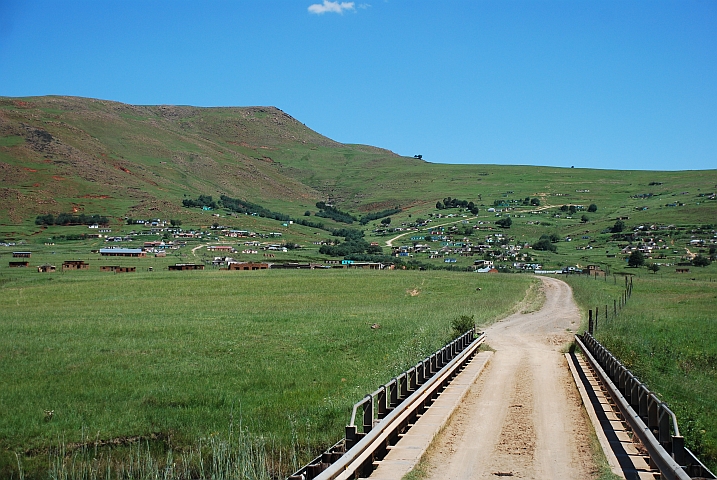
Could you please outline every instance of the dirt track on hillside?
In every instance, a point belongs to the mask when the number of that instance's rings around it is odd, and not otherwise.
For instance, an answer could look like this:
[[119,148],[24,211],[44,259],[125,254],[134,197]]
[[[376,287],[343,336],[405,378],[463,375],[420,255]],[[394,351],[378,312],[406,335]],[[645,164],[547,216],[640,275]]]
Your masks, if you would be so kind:
[[513,315],[487,328],[487,342],[496,351],[486,371],[482,374],[431,449],[428,458],[428,478],[446,480],[513,478],[540,479],[588,479],[594,477],[596,471],[591,452],[587,421],[561,349],[570,340],[580,321],[579,312],[572,298],[571,288],[563,282],[552,278],[541,278],[546,296],[545,304],[539,312]]

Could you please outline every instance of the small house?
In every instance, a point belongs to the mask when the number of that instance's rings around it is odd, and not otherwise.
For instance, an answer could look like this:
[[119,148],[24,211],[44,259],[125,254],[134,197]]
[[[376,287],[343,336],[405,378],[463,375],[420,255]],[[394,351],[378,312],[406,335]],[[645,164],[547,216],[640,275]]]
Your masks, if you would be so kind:
[[239,262],[232,262],[228,264],[228,270],[251,270],[249,271],[269,269],[269,263]]
[[29,261],[10,261],[9,263],[9,267],[13,268],[17,268],[28,267],[29,265]]
[[30,258],[31,256],[31,252],[12,252],[13,258]]
[[89,264],[83,261],[79,260],[71,260],[67,261],[64,261],[62,265],[62,271],[69,270],[89,270]]
[[109,256],[116,257],[114,256],[129,257],[135,257],[137,258],[142,257],[146,257],[146,252],[141,249],[125,248],[103,248],[99,250],[100,256]]
[[230,253],[234,251],[233,247],[229,245],[220,245],[218,246],[209,246],[208,245],[207,250],[215,252],[225,252]]
[[168,266],[168,270],[173,271],[197,270],[204,270],[204,265],[200,264],[174,264],[176,265],[172,265]]
[[49,264],[44,264],[39,266],[38,267],[38,273],[51,273],[56,271],[56,266]]

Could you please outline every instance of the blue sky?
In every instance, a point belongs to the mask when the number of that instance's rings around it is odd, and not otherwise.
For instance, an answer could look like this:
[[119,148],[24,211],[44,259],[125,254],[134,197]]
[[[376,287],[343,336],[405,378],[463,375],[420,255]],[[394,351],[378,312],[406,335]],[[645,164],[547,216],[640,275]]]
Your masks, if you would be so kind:
[[518,0],[486,1],[371,0],[352,2],[320,0],[162,1],[116,0],[66,1],[0,0],[0,96],[71,95],[106,99],[135,104],[176,104],[202,106],[270,105],[278,107],[320,133],[341,142],[371,144],[408,156],[420,154],[430,162],[548,165],[599,168],[675,170],[717,168],[717,1],[581,1]]

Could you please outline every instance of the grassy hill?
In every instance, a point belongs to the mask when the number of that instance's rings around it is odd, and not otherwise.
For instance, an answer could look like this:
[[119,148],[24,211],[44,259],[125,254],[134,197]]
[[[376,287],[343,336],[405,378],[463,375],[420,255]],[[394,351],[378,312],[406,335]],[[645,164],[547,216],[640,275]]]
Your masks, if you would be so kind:
[[[19,99],[0,97],[0,190],[5,207],[0,212],[0,221],[18,223],[40,213],[67,211],[71,209],[135,216],[168,211],[179,212],[182,197],[206,194],[252,199],[293,214],[302,213],[317,201],[330,199],[344,209],[361,214],[397,204],[420,212],[446,196],[492,203],[494,199],[536,196],[546,205],[598,203],[602,215],[611,216],[642,206],[658,207],[654,201],[687,191],[689,201],[699,193],[716,190],[717,171],[645,172],[486,165],[439,165],[400,156],[375,147],[340,144],[318,134],[274,107],[204,108],[177,106],[135,106],[107,101],[70,97],[40,97]],[[660,212],[665,221],[679,220],[693,213],[685,209]],[[630,197],[653,192],[649,201]],[[655,217],[653,211],[635,217]]]

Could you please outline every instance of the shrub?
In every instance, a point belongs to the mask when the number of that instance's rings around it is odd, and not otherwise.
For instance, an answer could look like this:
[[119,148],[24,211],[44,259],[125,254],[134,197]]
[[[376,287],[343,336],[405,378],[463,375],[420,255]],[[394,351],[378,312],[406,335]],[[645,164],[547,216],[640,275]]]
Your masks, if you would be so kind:
[[588,212],[593,213],[597,211],[597,205],[595,204],[590,204],[588,208]]
[[510,217],[506,217],[508,218],[502,218],[494,223],[502,228],[508,228],[512,225],[512,221]]
[[711,264],[711,260],[709,258],[702,255],[697,255],[692,261],[693,265],[701,267],[703,267],[707,266]]
[[546,235],[539,240],[531,246],[534,250],[547,251],[556,252],[557,248],[550,240]]
[[625,223],[621,220],[617,220],[614,225],[611,229],[611,233],[618,233],[622,232],[625,228]]
[[456,338],[467,332],[475,327],[474,315],[462,315],[455,319],[451,323],[453,338]]

